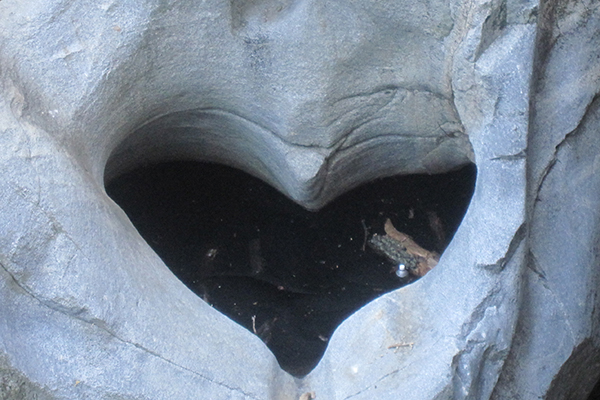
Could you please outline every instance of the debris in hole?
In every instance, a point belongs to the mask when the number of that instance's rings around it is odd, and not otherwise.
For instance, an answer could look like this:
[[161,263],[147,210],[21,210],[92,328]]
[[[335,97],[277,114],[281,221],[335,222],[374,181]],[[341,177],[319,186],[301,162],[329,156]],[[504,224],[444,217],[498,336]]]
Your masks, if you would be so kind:
[[[261,324],[261,326],[257,329],[256,330],[256,335],[266,344],[268,344],[272,337],[272,330],[273,326],[278,319],[277,317],[274,317],[270,319]],[[254,321],[254,325],[255,323],[255,318]]]
[[214,259],[218,253],[218,249],[214,248],[212,248],[208,250],[206,254],[206,257],[211,260],[215,260]]
[[378,253],[383,255],[393,262],[397,264],[396,274],[402,278],[408,276],[408,273],[418,277],[422,277],[428,272],[436,266],[439,260],[439,254],[432,252],[426,250],[417,244],[410,236],[395,229],[389,218],[385,221],[384,229],[387,235],[380,235],[374,234],[368,243],[370,247]]
[[215,261],[220,250],[216,247],[212,247],[212,244],[206,247],[203,251],[201,256],[198,270],[201,275],[210,275],[214,273],[215,269]]
[[[398,176],[375,181],[341,196],[329,205],[315,212],[309,212],[253,178],[233,175],[236,171],[220,166],[177,163],[150,167],[154,175],[129,175],[112,183],[109,192],[115,194],[140,232],[178,277],[206,302],[263,339],[275,355],[283,369],[295,376],[305,376],[316,365],[326,348],[332,333],[343,320],[372,299],[415,281],[415,276],[396,267],[396,273],[409,275],[402,279],[391,279],[389,259],[374,252],[368,242],[387,217],[392,218],[396,227],[410,233],[425,249],[441,251],[426,213],[433,210],[442,220],[447,242],[451,238],[471,196],[473,184],[466,178],[475,176],[475,171],[426,176]],[[382,228],[381,236],[394,236]]]
[[321,341],[326,342],[329,340],[328,337],[327,337],[323,335],[319,334],[318,337]]
[[436,212],[431,210],[425,212],[428,219],[429,226],[433,232],[436,238],[438,246],[438,250],[445,248],[446,242],[446,237],[442,221],[441,220]]
[[368,243],[370,247],[378,253],[386,257],[398,265],[397,275],[400,277],[405,277],[404,271],[413,271],[417,269],[417,261],[414,256],[408,253],[407,250],[402,243],[387,235],[382,235],[374,234]]
[[428,251],[420,246],[408,235],[401,232],[397,231],[391,222],[392,221],[388,218],[384,226],[384,229],[387,235],[397,240],[403,244],[409,254],[416,258],[418,265],[414,275],[421,277],[435,267],[439,261],[440,255],[437,253]]
[[257,275],[263,272],[264,266],[264,260],[261,255],[260,243],[260,239],[256,238],[249,241],[249,260],[252,272],[253,275]]
[[362,219],[361,222],[363,228],[364,236],[363,243],[360,250],[365,251],[368,237],[369,231],[369,230],[366,225],[364,219]]
[[398,277],[403,278],[407,277],[409,274],[405,264],[400,263],[397,267],[396,274]]

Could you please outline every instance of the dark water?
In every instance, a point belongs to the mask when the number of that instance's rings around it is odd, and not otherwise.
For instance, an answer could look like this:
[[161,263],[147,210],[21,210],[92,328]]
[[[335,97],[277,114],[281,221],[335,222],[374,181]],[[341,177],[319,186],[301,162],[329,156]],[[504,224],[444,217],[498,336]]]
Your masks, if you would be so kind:
[[365,246],[366,239],[374,233],[383,234],[383,223],[389,217],[397,229],[410,235],[425,249],[442,252],[458,227],[469,204],[475,183],[476,171],[472,165],[448,174],[400,176],[378,180],[347,193],[318,212],[310,212],[297,205],[263,182],[235,169],[218,165],[188,162],[172,162],[145,167],[122,176],[107,184],[107,192],[123,209],[144,238],[180,280],[212,306],[261,337],[275,355],[283,369],[297,376],[305,375],[318,363],[335,328],[352,313],[374,298],[411,282],[413,278],[400,279],[394,274],[391,263]]

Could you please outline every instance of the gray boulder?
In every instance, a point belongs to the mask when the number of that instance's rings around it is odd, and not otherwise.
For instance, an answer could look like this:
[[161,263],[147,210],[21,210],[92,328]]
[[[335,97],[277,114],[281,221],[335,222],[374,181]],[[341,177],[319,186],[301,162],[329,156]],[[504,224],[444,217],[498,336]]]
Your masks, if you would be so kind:
[[[0,1],[0,202],[0,397],[35,399],[306,399],[312,391],[320,399],[493,399],[585,398],[600,375],[600,351],[597,249],[599,183],[597,176],[600,76],[600,6],[593,2],[500,0],[315,2],[298,0],[139,2],[38,1],[31,3]],[[124,213],[106,194],[103,183],[141,164],[170,159],[206,160],[231,165],[258,176],[304,207],[317,209],[351,188],[380,176],[446,171],[474,161],[479,171],[470,210],[437,267],[420,281],[376,299],[347,319],[336,331],[320,364],[303,379],[285,373],[264,344],[256,337],[215,310],[184,286],[142,239]]]

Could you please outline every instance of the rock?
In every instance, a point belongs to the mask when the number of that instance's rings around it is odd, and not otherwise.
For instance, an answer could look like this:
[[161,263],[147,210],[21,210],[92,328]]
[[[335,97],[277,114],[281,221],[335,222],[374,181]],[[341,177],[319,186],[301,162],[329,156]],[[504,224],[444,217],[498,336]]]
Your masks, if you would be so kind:
[[508,399],[526,392],[530,398],[563,399],[585,399],[600,377],[600,333],[596,311],[600,305],[598,296],[600,271],[597,267],[599,221],[596,213],[600,206],[600,179],[595,171],[600,145],[598,134],[600,127],[600,39],[597,34],[600,23],[600,6],[593,2],[582,2],[575,5],[546,4],[539,10],[545,24],[540,24],[536,45],[536,62],[532,84],[533,105],[527,153],[529,167],[528,182],[529,248],[526,267],[523,273],[523,289],[520,314],[513,347],[495,392],[494,399]]
[[[140,398],[281,399],[313,394],[320,399],[558,398],[587,395],[598,378],[599,351],[597,242],[598,182],[595,178],[598,122],[598,5],[591,1],[542,3],[510,0],[364,2],[320,3],[288,0],[177,2],[121,2],[57,1],[29,3],[5,0],[0,2],[0,220],[0,371],[6,371],[0,393],[31,398]],[[263,342],[204,303],[175,278],[104,191],[104,182],[142,163],[171,159],[199,159],[232,165],[260,177],[306,208],[319,208],[344,191],[374,178],[401,173],[440,172],[476,161],[479,175],[473,201],[457,234],[436,267],[417,283],[376,299],[346,320],[332,336],[320,365],[302,380],[284,373]]]

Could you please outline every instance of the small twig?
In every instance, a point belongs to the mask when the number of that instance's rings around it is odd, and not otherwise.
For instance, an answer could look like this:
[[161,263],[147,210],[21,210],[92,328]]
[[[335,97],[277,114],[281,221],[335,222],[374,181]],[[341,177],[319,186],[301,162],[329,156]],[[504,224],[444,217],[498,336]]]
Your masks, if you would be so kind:
[[254,315],[251,317],[252,321],[252,327],[254,334],[257,334],[256,325],[256,315]]
[[361,222],[363,228],[364,234],[364,238],[363,243],[361,248],[363,252],[366,250],[366,245],[368,237],[369,232],[364,219],[362,219]]
[[391,345],[386,348],[390,349],[394,349],[396,350],[403,347],[409,347],[412,349],[414,345],[414,342],[409,342],[411,343],[398,343]]

